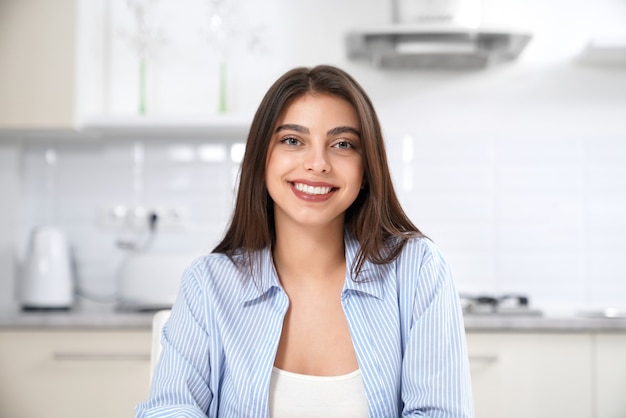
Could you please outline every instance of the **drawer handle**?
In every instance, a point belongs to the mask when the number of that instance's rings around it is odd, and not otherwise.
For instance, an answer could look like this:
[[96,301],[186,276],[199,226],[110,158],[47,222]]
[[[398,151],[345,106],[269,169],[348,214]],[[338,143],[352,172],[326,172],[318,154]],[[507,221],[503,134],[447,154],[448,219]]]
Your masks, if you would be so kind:
[[469,361],[472,362],[476,363],[489,364],[495,363],[499,361],[499,359],[497,355],[470,355],[469,357]]
[[117,353],[95,352],[53,352],[53,359],[56,361],[150,361],[150,354],[142,353]]

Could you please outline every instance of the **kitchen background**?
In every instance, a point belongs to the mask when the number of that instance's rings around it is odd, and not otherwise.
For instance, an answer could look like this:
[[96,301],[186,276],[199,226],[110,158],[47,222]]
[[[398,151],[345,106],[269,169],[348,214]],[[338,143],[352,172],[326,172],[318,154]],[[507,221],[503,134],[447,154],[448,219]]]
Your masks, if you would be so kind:
[[[401,201],[414,222],[442,248],[454,270],[459,290],[468,293],[523,293],[545,310],[580,309],[598,306],[626,306],[626,62],[588,62],[582,53],[589,41],[626,38],[626,2],[622,0],[575,1],[545,0],[483,1],[483,22],[526,28],[534,37],[516,61],[477,71],[428,71],[383,69],[347,59],[344,37],[350,29],[389,24],[392,19],[389,0],[303,1],[231,1],[229,44],[211,43],[206,39],[207,1],[154,1],[156,27],[146,66],[146,120],[194,120],[219,113],[220,62],[226,62],[226,116],[247,122],[271,82],[290,67],[328,63],[344,67],[361,82],[375,103],[384,128],[393,175]],[[107,140],[53,130],[22,138],[23,133],[4,133],[0,143],[0,308],[16,305],[20,265],[32,226],[52,223],[64,229],[75,252],[79,288],[96,299],[109,300],[117,291],[119,269],[132,253],[116,244],[121,240],[141,241],[146,230],[141,218],[131,227],[116,216],[126,210],[157,208],[169,217],[146,252],[158,256],[191,257],[210,250],[220,237],[230,212],[238,166],[245,135],[208,138],[183,132],[157,133],[154,137],[118,134]],[[76,119],[86,125],[104,120],[124,121],[136,116],[139,99],[138,54],[131,46],[133,15],[122,1],[79,2],[81,12]],[[0,23],[11,13],[10,2],[0,3]]]

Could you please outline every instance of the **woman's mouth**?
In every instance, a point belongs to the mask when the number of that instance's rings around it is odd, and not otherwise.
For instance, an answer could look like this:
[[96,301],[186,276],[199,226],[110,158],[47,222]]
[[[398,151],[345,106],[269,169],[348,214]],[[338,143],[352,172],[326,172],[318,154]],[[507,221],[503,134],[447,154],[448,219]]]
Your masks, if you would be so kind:
[[311,195],[323,195],[328,193],[332,191],[334,187],[326,186],[313,186],[301,183],[293,183],[294,188],[299,191]]

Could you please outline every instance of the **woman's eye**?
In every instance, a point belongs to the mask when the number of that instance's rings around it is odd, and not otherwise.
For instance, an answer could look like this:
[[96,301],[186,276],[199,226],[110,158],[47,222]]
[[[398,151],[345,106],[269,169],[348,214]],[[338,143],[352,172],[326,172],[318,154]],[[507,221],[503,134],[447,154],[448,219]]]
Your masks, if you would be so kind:
[[284,138],[280,141],[288,145],[298,145],[302,142],[296,138],[294,137],[288,137]]
[[354,144],[352,142],[348,141],[340,141],[333,145],[337,148],[342,149],[350,149],[355,148]]

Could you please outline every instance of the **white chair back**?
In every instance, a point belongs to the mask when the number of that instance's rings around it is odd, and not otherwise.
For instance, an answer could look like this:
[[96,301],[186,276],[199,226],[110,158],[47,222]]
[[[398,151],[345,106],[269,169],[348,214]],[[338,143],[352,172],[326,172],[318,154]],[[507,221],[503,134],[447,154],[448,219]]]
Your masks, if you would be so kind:
[[161,334],[163,327],[167,321],[170,315],[171,311],[169,310],[162,310],[155,313],[152,323],[152,341],[151,358],[150,377],[150,381],[152,381],[152,377],[157,363],[161,353],[162,348],[161,343]]

